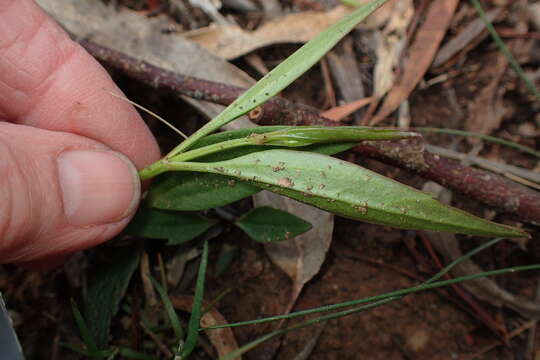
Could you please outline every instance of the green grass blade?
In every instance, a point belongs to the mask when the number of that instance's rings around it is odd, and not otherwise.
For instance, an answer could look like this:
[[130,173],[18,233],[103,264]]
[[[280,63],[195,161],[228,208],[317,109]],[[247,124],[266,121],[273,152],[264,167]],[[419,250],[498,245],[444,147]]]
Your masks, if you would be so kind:
[[[355,308],[338,312],[312,319],[288,328],[275,331],[261,337],[220,358],[220,360],[232,360],[241,355],[251,350],[262,343],[276,337],[291,331],[296,330],[322,322],[364,311],[387,304],[387,303],[401,299],[404,296],[394,296],[383,299],[367,305],[363,305]],[[500,242],[503,238],[498,238],[484,244],[455,260],[448,265],[420,286],[428,284],[442,277],[453,267],[488,247]]]
[[[498,238],[483,244],[460,257],[449,264],[427,281],[420,285],[379,295],[357,300],[350,301],[338,304],[329,305],[311,309],[304,310],[284,315],[279,315],[255,320],[233,323],[225,325],[221,325],[205,328],[202,330],[211,329],[224,328],[251,325],[286,319],[290,319],[316,313],[342,309],[343,308],[375,301],[383,300],[394,297],[406,295],[419,291],[426,290],[428,285],[430,289],[460,282],[455,279],[461,279],[461,281],[465,281],[474,279],[465,277],[453,279],[442,282],[433,282],[440,278],[454,267],[459,264],[475,255],[481,251],[503,240],[503,238]],[[473,278],[478,278],[488,276],[487,273],[473,274]],[[496,270],[501,271],[511,272],[512,269]],[[540,268],[540,265],[534,265],[536,269]],[[452,281],[449,283],[446,281]],[[527,270],[532,270],[528,268]]]
[[540,152],[533,149],[529,147],[518,144],[514,142],[491,136],[472,132],[454,129],[440,128],[430,128],[426,127],[424,128],[415,128],[415,131],[424,132],[429,132],[446,134],[478,138],[487,141],[504,145],[508,147],[513,148],[536,157],[540,159]]
[[470,0],[470,1],[485,24],[488,31],[501,52],[505,55],[513,69],[524,82],[531,93],[540,101],[540,92],[532,80],[528,78],[524,71],[520,65],[511,52],[500,37],[491,22],[488,18],[486,13],[482,6],[478,0]]
[[73,314],[82,339],[86,347],[85,351],[86,350],[91,358],[98,359],[104,358],[105,356],[103,352],[99,350],[94,339],[90,330],[77,305],[72,298],[71,302]]
[[315,38],[304,45],[260,80],[230,105],[214,119],[201,128],[166,156],[169,158],[189,148],[197,140],[254,109],[267,101],[285,88],[316,63],[340,40],[360,22],[386,2],[386,0],[373,0],[349,14],[322,32]]
[[225,161],[210,163],[169,163],[170,170],[207,172],[231,177],[251,183],[265,189],[323,209],[342,216],[358,220],[401,228],[451,232],[483,236],[514,237],[525,237],[529,235],[519,229],[494,223],[440,203],[430,195],[353,164],[328,156],[317,154],[287,150],[268,150],[247,155]]
[[392,301],[396,300],[396,298],[390,298],[370,304],[347,310],[326,315],[312,319],[306,321],[288,328],[274,331],[259,338],[249,343],[226,355],[219,358],[219,360],[233,360],[235,359],[259,345],[271,339],[285,334],[291,331],[297,330],[323,322],[360,312],[384,305]]
[[208,253],[209,251],[208,240],[205,240],[204,242],[200,265],[196,283],[195,294],[188,329],[187,337],[184,345],[180,353],[180,359],[187,359],[194,349],[197,344],[198,340],[200,322],[202,315],[202,305],[204,294],[204,287],[208,262]]
[[159,359],[153,356],[141,353],[136,351],[129,348],[119,348],[119,354],[124,357],[129,359],[144,360],[159,360]]
[[175,309],[173,305],[170,300],[166,291],[157,280],[151,277],[150,278],[164,305],[167,316],[175,334],[178,339],[183,339],[184,333],[179,319]]

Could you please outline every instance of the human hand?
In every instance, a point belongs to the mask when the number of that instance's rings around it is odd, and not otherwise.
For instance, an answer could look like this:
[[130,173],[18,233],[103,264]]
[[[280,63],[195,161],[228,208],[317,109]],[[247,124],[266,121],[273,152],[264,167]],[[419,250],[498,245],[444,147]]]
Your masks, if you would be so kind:
[[106,92],[121,93],[104,69],[88,54],[68,37],[32,0],[0,0],[0,263],[26,263],[35,268],[49,268],[61,263],[70,253],[97,245],[115,236],[126,226],[136,210],[140,196],[140,184],[136,169],[147,165],[159,158],[159,150],[155,140],[142,120],[130,105]]

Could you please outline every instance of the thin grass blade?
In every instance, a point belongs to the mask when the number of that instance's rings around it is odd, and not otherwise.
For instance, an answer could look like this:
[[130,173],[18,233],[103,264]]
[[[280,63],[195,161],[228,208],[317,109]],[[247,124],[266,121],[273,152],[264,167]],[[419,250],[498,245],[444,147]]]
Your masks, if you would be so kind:
[[175,309],[165,290],[158,281],[151,277],[150,278],[164,305],[165,310],[170,323],[173,330],[177,339],[183,339],[184,333],[179,319]]
[[204,287],[206,275],[206,271],[208,264],[208,255],[209,249],[208,240],[205,240],[204,242],[196,285],[193,306],[187,332],[187,337],[184,345],[181,350],[179,358],[182,359],[187,359],[194,349],[197,344],[198,340],[200,322],[202,315],[202,305],[204,294]]
[[98,348],[90,330],[77,305],[75,301],[72,298],[71,302],[73,314],[82,339],[85,345],[89,356],[95,359],[100,359],[104,357],[104,354]]

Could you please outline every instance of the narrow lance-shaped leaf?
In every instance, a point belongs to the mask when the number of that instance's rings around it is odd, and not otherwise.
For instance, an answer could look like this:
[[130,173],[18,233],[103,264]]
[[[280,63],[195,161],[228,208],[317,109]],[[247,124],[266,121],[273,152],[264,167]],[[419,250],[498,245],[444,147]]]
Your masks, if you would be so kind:
[[[202,139],[194,145],[194,149],[198,149],[212,145],[247,137],[253,134],[268,137],[262,141],[275,142],[277,146],[263,144],[246,146],[227,150],[202,157],[198,160],[206,162],[226,160],[256,152],[287,145],[294,147],[303,144],[302,150],[331,155],[347,150],[356,145],[358,141],[365,140],[399,139],[405,137],[412,137],[413,133],[390,130],[350,127],[323,128],[319,127],[258,127],[258,128],[230,131],[211,135]],[[215,207],[223,206],[250,196],[260,191],[259,187],[237,179],[206,173],[171,173],[163,174],[155,179],[153,183],[146,201],[149,206],[162,209],[185,211],[197,211]],[[269,131],[272,135],[266,135]]]
[[440,203],[427,194],[402,184],[356,165],[323,155],[285,150],[271,150],[255,153],[226,161],[210,163],[169,163],[170,170],[197,171],[220,174],[251,182],[267,189],[346,217],[401,228],[443,231],[484,236],[523,237],[527,234],[518,229],[494,223]]
[[340,40],[360,22],[386,2],[386,0],[373,0],[344,17],[304,45],[275,68],[244,93],[215,118],[178,146],[166,157],[169,158],[188,149],[197,140],[257,107],[264,103],[281,91],[310,68]]
[[249,212],[236,221],[236,225],[246,232],[253,239],[260,242],[270,242],[290,239],[305,232],[309,231],[312,227],[310,223],[292,214],[285,211],[268,207],[258,207]]

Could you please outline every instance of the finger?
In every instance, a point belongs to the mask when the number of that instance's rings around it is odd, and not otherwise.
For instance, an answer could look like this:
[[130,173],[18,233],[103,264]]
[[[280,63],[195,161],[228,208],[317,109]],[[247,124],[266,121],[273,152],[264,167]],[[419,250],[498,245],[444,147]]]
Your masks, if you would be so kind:
[[140,183],[135,168],[126,157],[92,140],[71,134],[55,132],[0,121],[0,263],[27,262],[47,258],[59,258],[63,255],[94,246],[117,235],[131,218],[136,209],[140,195]]
[[131,105],[110,95],[107,91],[121,93],[104,69],[83,49],[75,43],[31,0],[0,0],[0,115],[9,121],[50,130],[73,133],[96,140],[129,157],[139,168],[145,166],[159,158],[159,150],[153,137],[146,126]]

